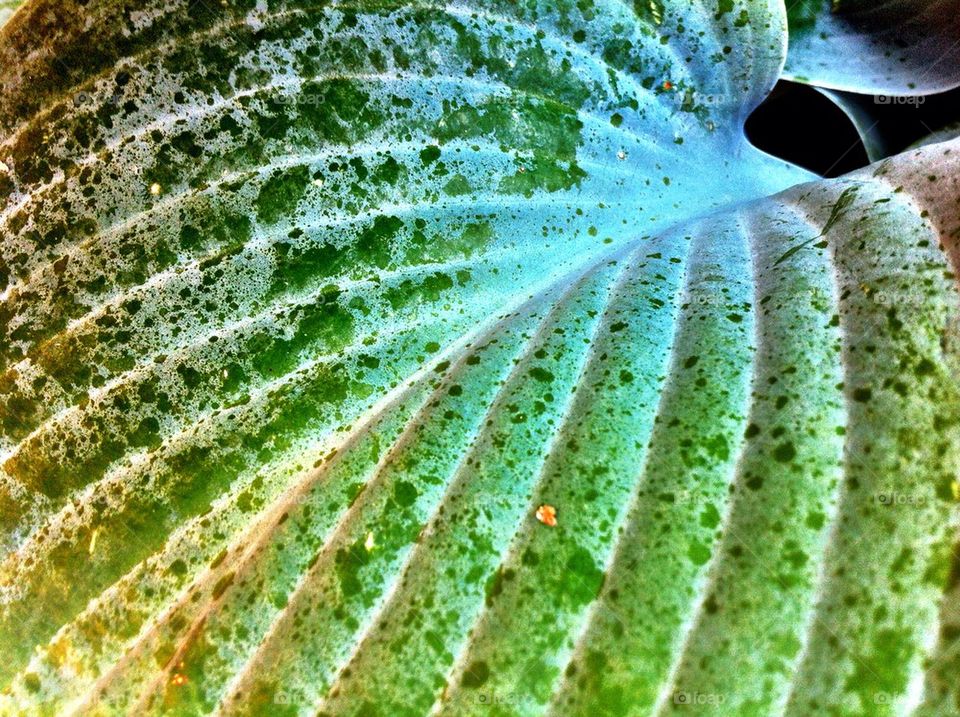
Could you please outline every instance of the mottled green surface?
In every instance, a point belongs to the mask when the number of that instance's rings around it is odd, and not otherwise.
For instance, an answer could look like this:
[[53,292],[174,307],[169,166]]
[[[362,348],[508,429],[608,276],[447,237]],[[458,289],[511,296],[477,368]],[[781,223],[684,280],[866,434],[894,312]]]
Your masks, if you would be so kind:
[[872,95],[882,95],[881,102],[891,102],[887,95],[900,96],[926,95],[951,89],[960,85],[960,0],[787,0],[790,33],[790,49],[784,75],[789,79],[828,88]]
[[[436,5],[420,2],[32,1],[0,36],[0,445],[0,713],[424,715],[640,715],[697,709],[721,715],[946,713],[958,695],[949,678],[956,618],[938,602],[951,581],[960,409],[956,280],[939,242],[955,242],[956,157],[947,144],[846,179],[790,187],[810,177],[757,152],[743,139],[742,122],[777,80],[785,48],[785,12],[778,2],[650,2],[535,0]],[[556,528],[537,522],[540,504],[557,508]]]

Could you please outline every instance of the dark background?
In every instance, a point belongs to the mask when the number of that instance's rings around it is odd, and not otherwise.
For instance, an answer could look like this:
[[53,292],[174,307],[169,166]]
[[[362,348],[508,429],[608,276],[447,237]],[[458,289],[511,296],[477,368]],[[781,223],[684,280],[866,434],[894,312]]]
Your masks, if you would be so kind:
[[[753,144],[767,152],[827,177],[835,177],[869,164],[867,153],[858,131],[845,112],[820,92],[808,86],[788,81],[780,81],[771,94],[749,118],[746,127],[748,137]],[[903,102],[878,100],[872,95],[856,95],[839,92],[861,115],[887,156],[901,152],[914,143],[960,118],[960,89]]]

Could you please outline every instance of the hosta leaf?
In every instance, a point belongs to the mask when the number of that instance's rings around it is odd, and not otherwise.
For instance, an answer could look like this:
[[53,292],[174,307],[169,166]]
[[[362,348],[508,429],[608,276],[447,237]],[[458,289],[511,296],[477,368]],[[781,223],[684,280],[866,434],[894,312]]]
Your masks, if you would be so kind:
[[875,162],[897,153],[891,146],[890,140],[884,133],[869,104],[874,98],[856,94],[822,88],[816,88],[819,92],[836,104],[847,117],[857,130],[868,158],[871,162]]
[[916,143],[913,147],[919,147],[948,141],[960,137],[960,122],[955,122],[946,126],[935,132],[933,132]]
[[847,117],[856,129],[870,161],[878,161],[913,147],[933,136],[940,137],[934,141],[950,140],[949,128],[957,123],[957,103],[960,98],[960,89],[936,95],[923,97],[893,97],[865,95],[822,88],[813,88],[837,106]]
[[747,145],[742,122],[773,84],[783,60],[785,13],[778,3],[499,2],[453,5],[406,2],[33,2],[2,31],[1,270],[0,511],[3,520],[1,705],[12,712],[327,714],[643,714],[695,699],[728,714],[837,712],[882,714],[923,698],[932,711],[955,698],[937,670],[950,662],[949,630],[934,644],[952,549],[958,402],[952,314],[957,288],[940,239],[955,244],[956,157],[942,144],[859,175],[762,198],[810,177]]
[[891,0],[883,2],[872,0],[797,0],[787,3],[790,27],[790,51],[784,74],[789,79],[834,89],[871,94],[920,95],[943,91],[960,86],[960,4],[955,0]]
[[12,16],[14,10],[21,4],[21,0],[0,0],[0,27]]

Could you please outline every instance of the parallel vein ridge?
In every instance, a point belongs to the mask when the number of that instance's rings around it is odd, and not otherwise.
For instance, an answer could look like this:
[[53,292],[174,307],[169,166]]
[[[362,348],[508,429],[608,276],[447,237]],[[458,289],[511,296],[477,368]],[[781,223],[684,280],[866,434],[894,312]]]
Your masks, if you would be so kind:
[[[942,714],[956,702],[956,476],[960,461],[960,329],[954,334],[959,219],[937,207],[958,188],[891,163],[822,183],[750,147],[742,123],[773,85],[784,61],[785,11],[775,0],[542,0],[442,3],[411,0],[30,0],[0,35],[0,714],[662,715],[700,704],[721,715]],[[956,164],[960,155],[930,147],[913,159]]]

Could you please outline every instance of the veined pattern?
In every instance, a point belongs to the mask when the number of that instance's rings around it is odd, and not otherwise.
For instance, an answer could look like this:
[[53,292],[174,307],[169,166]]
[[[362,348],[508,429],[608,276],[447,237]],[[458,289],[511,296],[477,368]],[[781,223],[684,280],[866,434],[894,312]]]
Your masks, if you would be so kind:
[[836,181],[798,185],[810,177],[753,149],[742,136],[743,120],[773,85],[784,59],[785,15],[778,2],[346,2],[142,0],[136,3],[31,1],[0,34],[0,393],[0,712],[50,714],[666,714],[693,700],[720,714],[935,714],[957,696],[949,682],[951,610],[940,603],[955,564],[958,386],[954,221],[938,200],[956,194],[954,158],[937,146],[916,154],[941,180],[891,164]]

